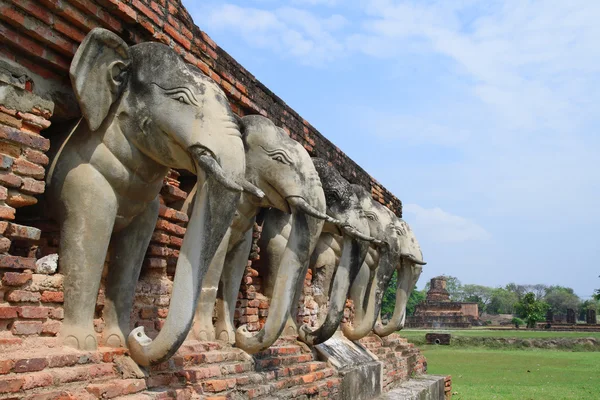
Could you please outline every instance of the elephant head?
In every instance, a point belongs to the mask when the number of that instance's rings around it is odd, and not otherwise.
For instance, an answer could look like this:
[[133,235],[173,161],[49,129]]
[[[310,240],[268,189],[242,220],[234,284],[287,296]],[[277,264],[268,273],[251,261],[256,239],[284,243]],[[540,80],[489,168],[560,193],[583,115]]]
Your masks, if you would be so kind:
[[353,324],[343,323],[342,328],[345,336],[352,340],[357,340],[365,336],[372,330],[380,311],[383,294],[401,258],[400,239],[402,232],[396,223],[397,217],[387,208],[372,199],[371,195],[362,187],[353,185],[356,194],[359,198],[370,228],[370,235],[384,243],[378,247],[371,246],[367,260],[363,265],[351,289],[350,294],[355,306],[355,314]]
[[[342,228],[326,223],[320,238],[326,244],[335,241],[342,249],[339,263],[335,272],[326,274],[335,276],[329,294],[329,307],[325,319],[319,328],[313,331],[306,325],[300,326],[299,337],[303,342],[314,345],[324,342],[335,333],[343,317],[345,304],[350,288],[364,261],[370,244],[376,240],[368,235],[370,229],[358,198],[349,182],[343,178],[337,170],[323,159],[313,158],[313,162],[320,176],[326,198],[327,213],[334,218],[346,222]],[[314,263],[317,268],[321,267],[319,254],[313,254]],[[336,265],[328,265],[323,268],[333,269]]]
[[341,223],[325,213],[325,197],[319,177],[309,155],[301,144],[291,139],[271,122],[261,116],[250,116],[242,118],[247,162],[246,179],[265,191],[265,198],[260,202],[260,207],[273,207],[267,213],[263,227],[262,238],[267,244],[261,246],[261,261],[264,268],[257,267],[265,272],[261,274],[265,288],[265,294],[271,298],[268,318],[264,326],[259,332],[251,335],[246,326],[241,326],[236,333],[235,345],[250,353],[255,353],[269,347],[282,333],[293,306],[297,304],[298,284],[303,281],[306,274],[310,257],[321,231],[324,221],[337,225]]
[[[235,338],[233,323],[234,310],[240,285],[247,262],[253,224],[256,216],[261,209],[274,208],[287,215],[291,213],[311,216],[311,225],[318,220],[324,220],[332,224],[341,224],[321,211],[323,200],[323,192],[319,178],[306,150],[268,119],[259,115],[250,115],[239,119],[245,148],[246,162],[246,179],[261,189],[266,195],[261,199],[248,195],[243,196],[231,229],[225,255],[220,251],[211,266],[200,298],[194,330],[194,337],[202,339],[218,338],[230,342]],[[308,243],[308,235],[303,235],[295,244],[300,248],[289,247],[290,254],[295,254]],[[212,322],[215,300],[217,304],[217,320],[214,328]],[[271,315],[278,315],[280,306],[278,302],[272,306]],[[273,316],[266,329],[275,330],[276,320]],[[304,267],[292,264],[286,266],[295,270]],[[243,338],[237,345],[242,348],[246,346]],[[275,337],[272,332],[267,335]]]
[[374,326],[374,332],[381,337],[389,335],[403,328],[406,316],[406,306],[411,293],[415,286],[419,278],[422,271],[422,266],[426,264],[423,260],[422,252],[414,233],[406,222],[400,219],[396,219],[396,224],[400,232],[404,233],[399,237],[400,243],[400,253],[401,257],[398,269],[396,296],[395,306],[393,315],[386,325],[383,325],[380,320]]
[[168,168],[186,169],[197,175],[198,199],[195,203],[178,259],[170,310],[164,326],[155,340],[148,339],[141,327],[134,329],[127,339],[133,360],[143,365],[160,362],[171,356],[181,344],[190,328],[202,278],[220,242],[232,220],[242,190],[248,190],[260,197],[262,192],[244,180],[244,150],[239,127],[222,90],[198,69],[186,63],[168,46],[157,43],[143,43],[130,47],[116,35],[104,29],[96,28],[87,35],[74,56],[70,70],[71,81],[84,118],[59,150],[48,173],[49,196],[57,207],[63,230],[61,241],[61,268],[65,274],[65,310],[64,337],[83,349],[83,342],[91,342],[90,325],[93,333],[93,308],[111,230],[120,235],[126,243],[118,244],[109,273],[107,287],[108,325],[118,324],[116,337],[127,335],[130,310],[142,260],[157,217],[158,195]]

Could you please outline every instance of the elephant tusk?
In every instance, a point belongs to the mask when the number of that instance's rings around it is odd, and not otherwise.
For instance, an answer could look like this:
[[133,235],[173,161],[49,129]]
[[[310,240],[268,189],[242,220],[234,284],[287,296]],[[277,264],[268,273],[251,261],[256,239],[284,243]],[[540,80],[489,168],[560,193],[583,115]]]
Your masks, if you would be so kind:
[[353,226],[348,223],[343,223],[341,227],[343,231],[351,237],[357,239],[369,242],[374,242],[378,240],[375,238],[364,234],[357,229]]
[[290,206],[294,207],[302,211],[307,215],[333,224],[339,226],[341,225],[341,222],[316,209],[312,206],[306,202],[306,200],[301,197],[297,196],[290,196],[286,198],[286,199]]
[[420,265],[426,265],[427,263],[421,260],[418,260],[414,255],[405,253],[401,253],[401,257],[402,257],[413,263]]
[[195,160],[198,164],[205,172],[213,175],[217,182],[227,189],[236,192],[247,192],[261,199],[265,196],[261,190],[249,182],[242,178],[237,181],[228,176],[223,170],[210,151],[202,146],[192,146],[189,152],[193,155]]

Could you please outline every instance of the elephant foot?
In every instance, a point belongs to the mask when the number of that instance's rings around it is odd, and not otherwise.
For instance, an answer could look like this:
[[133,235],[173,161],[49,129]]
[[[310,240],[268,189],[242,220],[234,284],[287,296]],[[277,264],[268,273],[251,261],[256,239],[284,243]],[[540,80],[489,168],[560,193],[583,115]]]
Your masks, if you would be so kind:
[[210,326],[206,326],[205,324],[198,323],[194,323],[194,324],[187,337],[188,340],[209,341],[214,341],[216,337],[214,329],[211,322]]
[[108,328],[103,332],[102,339],[102,344],[105,346],[115,348],[123,347],[127,347],[126,340],[123,334],[119,328],[113,329]]
[[61,331],[60,338],[64,346],[74,348],[80,350],[85,350],[90,351],[97,350],[98,346],[96,334],[93,328],[83,328],[79,326],[69,325],[63,325]]
[[217,335],[217,340],[225,342],[232,345],[235,344],[235,331],[233,330],[224,329],[222,330],[217,330],[218,334]]

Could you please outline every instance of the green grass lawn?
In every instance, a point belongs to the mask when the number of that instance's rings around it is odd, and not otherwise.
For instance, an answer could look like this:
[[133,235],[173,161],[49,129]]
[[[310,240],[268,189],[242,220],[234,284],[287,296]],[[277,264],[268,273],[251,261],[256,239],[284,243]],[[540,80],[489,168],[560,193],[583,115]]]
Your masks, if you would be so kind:
[[585,400],[600,399],[600,354],[596,352],[572,352],[536,349],[527,351],[517,350],[492,350],[484,348],[463,348],[440,346],[420,346],[427,360],[429,374],[452,375],[454,400],[514,399],[519,400],[537,399],[544,400],[564,399]]

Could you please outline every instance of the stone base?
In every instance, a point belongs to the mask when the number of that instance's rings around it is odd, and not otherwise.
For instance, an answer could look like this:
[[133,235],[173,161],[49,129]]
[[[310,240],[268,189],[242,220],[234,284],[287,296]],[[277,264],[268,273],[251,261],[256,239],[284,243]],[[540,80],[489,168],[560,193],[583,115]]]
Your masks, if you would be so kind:
[[[423,374],[426,362],[418,349],[395,334],[383,339],[373,335],[364,338],[362,344],[338,345],[330,346],[328,362],[319,360],[316,351],[292,338],[281,338],[269,349],[252,356],[237,348],[217,342],[186,341],[175,355],[167,362],[147,369],[137,366],[124,348],[101,348],[96,351],[79,351],[61,346],[56,337],[17,338],[0,335],[0,399],[27,399],[31,400],[108,398],[136,400],[167,399],[311,399],[371,399],[413,376]],[[344,356],[361,360],[345,370],[334,360],[341,359],[338,348],[354,349]],[[364,393],[363,397],[355,396],[360,390]]]
[[326,361],[336,369],[341,378],[340,391],[340,398],[351,400],[369,400],[374,398],[381,394],[382,390],[382,384],[383,366],[376,356],[369,351],[359,343],[350,341],[346,338],[338,331],[334,336],[324,343],[316,346],[317,351],[321,360]]
[[448,398],[445,390],[446,386],[446,377],[435,375],[423,375],[411,379],[402,383],[394,389],[378,397],[377,400],[444,400]]

